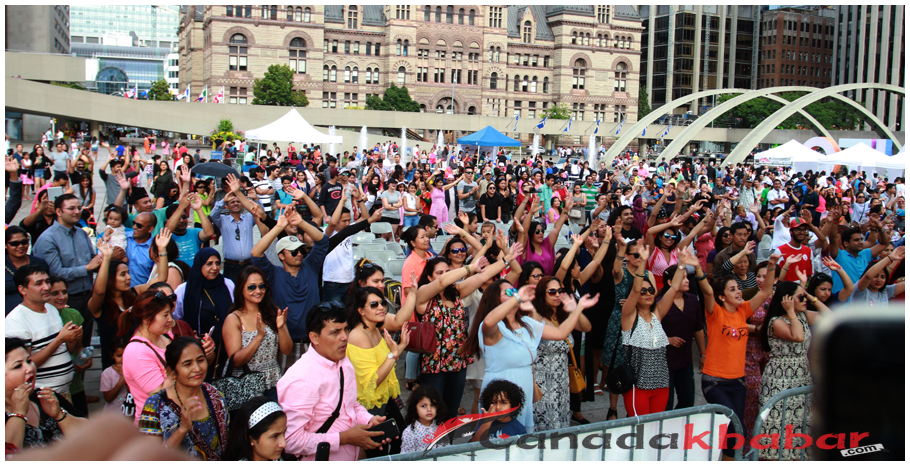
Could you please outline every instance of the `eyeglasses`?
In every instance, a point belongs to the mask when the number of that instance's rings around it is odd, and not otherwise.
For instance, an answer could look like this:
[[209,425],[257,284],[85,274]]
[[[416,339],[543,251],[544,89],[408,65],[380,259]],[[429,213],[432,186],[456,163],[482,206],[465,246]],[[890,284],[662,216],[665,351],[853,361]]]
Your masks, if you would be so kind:
[[266,283],[261,283],[257,285],[255,284],[246,285],[246,289],[249,291],[254,291],[258,288],[260,290],[264,290],[268,287]]
[[26,245],[30,242],[26,239],[25,240],[15,241],[10,241],[6,244],[16,247]]
[[531,274],[530,277],[531,277],[538,280],[542,278],[543,277],[543,273],[538,273],[534,274]]
[[369,307],[372,309],[376,309],[383,304],[379,301],[372,301],[369,303]]
[[641,293],[642,295],[651,294],[656,294],[656,289],[653,287],[642,287],[641,289]]
[[674,239],[678,236],[674,233],[668,232],[664,232],[662,236],[665,238],[670,239]]
[[560,288],[556,289],[547,289],[547,294],[554,296],[559,294],[565,292],[565,289],[563,288]]
[[460,254],[468,252],[466,247],[462,247],[460,248],[456,248],[450,249],[450,253],[456,254]]
[[158,299],[168,300],[172,302],[176,302],[177,298],[176,294],[167,295],[163,292],[161,291],[157,291],[154,296],[157,300]]

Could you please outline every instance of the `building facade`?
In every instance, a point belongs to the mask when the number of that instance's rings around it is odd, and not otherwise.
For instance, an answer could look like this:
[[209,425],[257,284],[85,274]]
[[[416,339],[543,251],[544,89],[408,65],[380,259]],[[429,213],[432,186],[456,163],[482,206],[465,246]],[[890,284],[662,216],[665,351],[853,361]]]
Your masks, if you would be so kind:
[[[179,20],[179,12],[169,7],[153,5],[87,5],[75,4],[71,7],[71,31],[73,43],[80,43],[114,45],[121,45],[170,49],[176,45],[177,37],[177,27]],[[111,36],[123,35],[127,37],[130,43],[109,43]]]
[[191,6],[182,8],[179,32],[180,91],[189,85],[195,97],[206,85],[212,95],[223,87],[228,104],[251,104],[254,79],[263,77],[270,64],[288,64],[295,72],[295,89],[304,90],[312,106],[331,108],[363,107],[369,95],[381,95],[392,84],[406,86],[423,111],[539,118],[542,112],[558,103],[565,103],[578,121],[618,121],[627,113],[633,122],[637,113],[641,21],[631,6],[524,6],[308,5],[292,6],[234,5],[230,6]]
[[810,8],[785,8],[763,11],[761,21],[758,88],[781,86],[806,86],[822,88],[830,85],[833,66],[834,36],[836,9],[818,6]]
[[[645,32],[642,39],[641,72],[641,85],[646,88],[652,109],[682,97],[704,90],[729,88],[754,89],[757,85],[759,21],[760,13],[758,6],[738,5],[643,5],[637,7]],[[700,102],[677,107],[673,113],[702,113],[714,105],[714,99],[708,98]]]
[[68,54],[70,50],[70,7],[66,5],[6,5],[5,10],[5,44],[6,50],[23,52]]
[[[904,5],[839,5],[835,24],[834,69],[830,85],[857,83],[880,83],[905,87],[905,55]],[[843,93],[856,101],[862,103],[892,130],[903,131],[904,109],[904,96],[879,90],[861,90]],[[871,129],[867,123],[864,129]]]

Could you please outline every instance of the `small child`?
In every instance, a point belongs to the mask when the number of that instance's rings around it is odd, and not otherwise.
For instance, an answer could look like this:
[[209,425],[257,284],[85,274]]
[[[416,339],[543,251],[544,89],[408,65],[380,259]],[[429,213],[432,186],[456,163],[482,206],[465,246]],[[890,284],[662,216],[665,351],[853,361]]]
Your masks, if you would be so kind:
[[[100,389],[102,392],[106,403],[103,409],[106,412],[111,412],[120,413],[132,419],[135,413],[135,405],[130,406],[132,399],[125,381],[122,368],[123,354],[128,341],[127,337],[117,337],[112,340],[111,349],[114,364],[103,371],[100,380]],[[123,404],[126,400],[126,406]]]
[[127,214],[122,207],[112,205],[105,208],[104,215],[105,228],[103,236],[104,241],[112,247],[120,246],[124,251],[127,249],[126,228],[122,225]]
[[505,416],[491,422],[485,422],[479,426],[472,440],[477,442],[486,435],[490,440],[523,435],[527,433],[525,426],[518,421],[517,416],[523,408],[524,392],[519,386],[506,380],[499,379],[491,381],[481,394],[482,413],[492,413],[508,411],[517,405],[518,409]]
[[[405,422],[407,426],[402,433],[401,442],[401,453],[424,451],[428,444],[423,441],[428,436],[432,437],[438,428],[439,420],[445,418],[445,406],[440,394],[433,388],[426,385],[421,385],[410,395]],[[433,446],[436,448],[449,445],[449,439],[442,439]]]
[[488,240],[495,240],[495,225],[491,222],[487,221],[482,224],[481,229],[481,244],[485,246]]

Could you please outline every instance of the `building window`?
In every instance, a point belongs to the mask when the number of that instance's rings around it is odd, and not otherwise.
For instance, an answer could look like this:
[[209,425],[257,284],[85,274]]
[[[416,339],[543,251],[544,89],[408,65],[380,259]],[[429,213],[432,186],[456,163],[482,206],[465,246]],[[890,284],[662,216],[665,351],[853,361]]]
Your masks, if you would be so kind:
[[294,15],[294,21],[297,22],[301,22],[303,17],[302,15],[303,11],[300,7],[296,7]]
[[329,41],[328,39],[324,39],[324,42],[323,53],[328,53],[329,49]]
[[597,8],[597,22],[603,24],[607,24],[609,21],[609,13],[610,7],[605,5],[598,5]]
[[449,5],[451,6],[447,6],[446,11],[446,23],[449,24],[453,24],[454,8],[454,6]]
[[529,21],[525,21],[523,27],[522,36],[524,44],[525,43],[531,43],[531,37],[532,23]]
[[426,22],[430,22],[431,7],[428,5],[426,5],[424,11],[424,21]]
[[360,45],[359,41],[355,41],[353,44],[353,54],[355,55],[359,55]]
[[323,68],[323,82],[328,82],[329,80],[329,67],[328,65],[324,65]]
[[345,67],[344,74],[344,82],[346,83],[350,83],[351,81],[351,67]]
[[615,78],[614,91],[622,92],[626,92],[626,85],[627,67],[625,63],[619,63],[617,66],[617,70],[614,74]]
[[409,20],[410,18],[410,5],[396,5],[396,19],[400,19]]
[[402,56],[402,49],[403,41],[400,39],[399,38],[396,42],[396,56]]
[[229,87],[229,104],[239,104],[243,105],[247,104],[247,87]]
[[264,19],[268,19],[268,6],[266,5],[262,5],[261,8],[261,18]]
[[489,27],[498,28],[502,28],[502,18],[503,14],[502,12],[503,8],[501,7],[490,7]]
[[358,67],[356,66],[355,65],[352,69],[351,79],[352,83],[358,83]]
[[308,23],[311,21],[311,10],[309,7],[305,7],[303,11],[303,22]]
[[468,23],[470,26],[474,26],[475,24],[475,11],[476,10],[472,9],[470,10],[469,11],[469,15],[468,17],[469,21]]
[[336,82],[337,80],[337,69],[335,65],[330,66],[329,81],[332,82]]
[[381,44],[378,42],[376,43],[375,44],[374,55],[379,56],[380,54],[380,48]]
[[397,73],[397,80],[398,86],[405,86],[406,82],[406,71],[405,67],[402,66],[398,68]]
[[331,52],[334,53],[338,53],[338,40],[333,40],[332,43],[332,47]]
[[357,7],[353,5],[348,7],[347,22],[347,29],[357,29],[358,19],[358,14]]
[[345,41],[344,44],[344,53],[346,54],[350,54],[351,52],[351,41]]
[[322,107],[325,108],[336,108],[337,100],[337,94],[334,92],[323,92],[322,97],[323,102]]
[[549,66],[549,61],[550,57],[548,56],[544,56],[543,61],[543,66],[544,68],[548,68]]
[[585,33],[583,39],[583,45],[588,46],[590,45],[590,40],[591,36],[590,33]]
[[366,45],[365,52],[366,50],[366,55],[371,55],[372,51],[372,47],[373,43],[371,42],[367,42]]
[[469,108],[468,106],[468,115],[475,115],[476,113],[476,109],[474,106],[470,106]]
[[[247,18],[252,18],[252,5],[246,5],[244,8],[244,17]],[[239,12],[238,15],[239,17]]]
[[226,5],[226,16],[231,17],[233,16],[233,12],[234,10],[232,5],[228,5],[227,7]]
[[295,38],[290,42],[289,57],[289,68],[296,73],[302,74],[306,73],[306,53],[304,40],[300,38]]
[[435,22],[439,23],[442,19],[442,8],[441,6],[437,6],[435,10]]
[[293,21],[293,12],[294,10],[292,6],[288,6],[286,12],[286,21],[290,22]]
[[578,59],[575,63],[573,69],[573,89],[584,90],[585,88],[585,78],[587,63],[582,59]]
[[494,72],[494,73],[491,74],[490,79],[490,89],[492,90],[496,90],[497,88],[498,74]]
[[460,8],[458,14],[458,23],[459,25],[463,25],[464,24],[465,14],[465,10],[462,8]]
[[358,105],[358,94],[356,93],[345,93],[344,95],[345,107],[354,107]]
[[277,20],[278,13],[278,9],[277,5],[272,5],[270,8],[270,19],[273,20]]
[[247,71],[248,63],[247,58],[248,49],[246,45],[247,41],[246,37],[242,34],[234,34],[229,41],[229,69],[231,71]]
[[571,43],[572,44],[574,45],[577,44],[578,39],[577,32],[573,32],[572,34]]
[[530,92],[535,93],[537,92],[537,87],[538,81],[536,76],[535,76],[530,83]]
[[371,83],[372,75],[372,68],[368,67],[366,70],[366,78],[365,82],[366,84],[370,84]]
[[514,76],[513,85],[513,92],[517,92],[519,91],[520,83],[520,77],[517,75]]
[[402,53],[403,51],[403,56],[407,57],[408,55],[409,41],[404,39]]
[[542,89],[543,93],[548,93],[549,91],[549,79],[548,77],[544,77]]

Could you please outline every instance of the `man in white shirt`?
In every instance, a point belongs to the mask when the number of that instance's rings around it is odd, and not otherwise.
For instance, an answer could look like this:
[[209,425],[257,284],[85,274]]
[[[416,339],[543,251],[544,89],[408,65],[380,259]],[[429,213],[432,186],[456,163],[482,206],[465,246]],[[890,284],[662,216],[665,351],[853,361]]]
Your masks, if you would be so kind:
[[18,269],[14,275],[14,281],[24,301],[12,310],[5,318],[5,337],[10,338],[19,338],[31,343],[31,358],[37,367],[36,382],[37,387],[47,387],[62,395],[68,394],[74,371],[70,353],[74,353],[81,348],[82,327],[62,322],[59,312],[53,305],[49,304],[51,287],[46,269],[42,266],[29,264]]
[[769,208],[779,207],[783,207],[783,204],[785,204],[789,198],[785,190],[782,189],[782,185],[780,180],[774,180],[773,182],[772,189],[768,193],[767,199],[768,199]]

